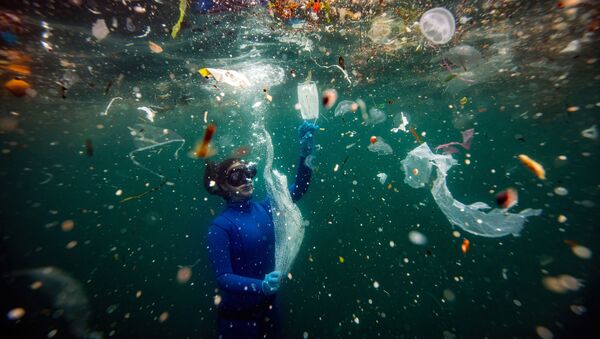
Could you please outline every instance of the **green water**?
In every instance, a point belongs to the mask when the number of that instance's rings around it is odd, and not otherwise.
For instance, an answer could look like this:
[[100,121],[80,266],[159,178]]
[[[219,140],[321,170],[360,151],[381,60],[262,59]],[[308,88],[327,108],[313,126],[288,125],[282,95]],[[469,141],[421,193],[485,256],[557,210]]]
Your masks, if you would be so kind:
[[[296,129],[301,122],[295,87],[311,73],[320,91],[335,87],[341,100],[361,100],[386,112],[387,121],[373,126],[365,123],[358,112],[334,118],[334,109],[321,108],[314,173],[309,191],[298,204],[309,225],[290,277],[278,293],[284,310],[284,331],[289,338],[502,337],[536,337],[536,327],[543,326],[559,337],[583,337],[595,330],[591,321],[598,311],[599,177],[598,140],[583,137],[580,132],[598,123],[600,70],[596,61],[599,39],[593,34],[576,55],[558,53],[568,42],[584,34],[586,6],[578,7],[578,21],[555,8],[554,2],[497,4],[496,14],[483,2],[444,4],[458,17],[471,15],[474,25],[442,49],[429,48],[417,32],[409,36],[408,46],[389,52],[366,37],[372,18],[387,10],[413,8],[419,15],[433,5],[396,3],[369,9],[360,21],[322,23],[300,31],[273,19],[260,9],[204,16],[191,13],[176,41],[168,34],[177,17],[175,1],[163,5],[149,1],[147,14],[136,14],[117,4],[106,5],[102,15],[95,15],[83,7],[42,5],[37,13],[30,11],[36,5],[9,3],[5,10],[19,15],[28,29],[13,47],[2,46],[3,51],[16,49],[31,56],[31,75],[25,77],[38,94],[18,98],[2,89],[2,131],[0,135],[2,191],[2,270],[7,283],[12,272],[46,266],[58,267],[81,283],[91,311],[87,329],[105,337],[215,337],[215,295],[219,294],[206,253],[206,230],[214,215],[224,207],[220,199],[207,194],[202,186],[203,161],[187,156],[205,129],[204,114],[218,127],[214,141],[219,151],[214,159],[222,159],[240,147],[250,147],[250,159],[265,160],[250,125],[257,120],[251,105],[260,101],[275,149],[275,166],[293,179],[298,156]],[[410,133],[392,133],[393,117],[402,111],[409,117],[410,124],[431,147],[460,139],[460,130],[476,128],[472,148],[453,155],[459,164],[449,171],[447,184],[455,199],[466,204],[480,201],[495,206],[495,194],[511,186],[519,191],[519,201],[513,212],[528,208],[542,208],[542,216],[530,217],[520,235],[491,238],[472,235],[450,224],[426,188],[414,189],[405,184],[400,162],[418,143]],[[466,42],[483,51],[487,75],[464,89],[454,91],[439,58],[449,47]],[[134,165],[128,155],[135,147],[128,127],[138,123],[169,129],[186,140],[176,159],[174,143],[140,161],[165,175],[165,181]],[[236,90],[196,74],[201,67],[229,68],[255,75],[261,82],[248,90]],[[101,17],[118,18],[119,28],[98,44],[90,33],[91,23]],[[579,279],[581,288],[557,293],[545,288],[542,279],[565,274]],[[539,180],[517,160],[517,154],[527,154],[545,166],[547,180]],[[370,136],[382,137],[394,150],[392,155],[378,155],[368,150]],[[41,19],[53,27],[51,53],[41,47]],[[78,80],[63,97],[58,82],[65,72],[77,74]],[[178,267],[195,264],[192,278],[184,285],[177,281]],[[589,260],[573,255],[572,241],[592,251]],[[352,86],[337,68],[318,67],[335,64],[343,55]],[[417,230],[428,238],[426,245],[411,244],[407,234]],[[138,107],[154,105],[157,114],[154,122],[147,121]],[[155,55],[148,50],[148,40],[161,44],[165,52]],[[508,50],[493,54],[485,47],[499,42]],[[135,33],[123,28],[127,16],[137,22]],[[74,220],[75,228],[67,233],[60,229],[64,220]],[[567,26],[566,33],[551,26],[559,17]],[[33,323],[44,337],[53,327]],[[461,247],[464,238],[470,239],[470,250],[463,255]],[[114,97],[124,98],[114,102],[106,116],[100,114]],[[259,178],[256,196],[261,199],[266,193]],[[93,156],[86,155],[86,139],[92,140]],[[153,28],[148,37],[138,38],[146,25]],[[383,171],[389,177],[383,186],[376,176]],[[554,193],[556,186],[569,190],[565,197]],[[61,58],[75,64],[75,69],[61,66]],[[139,199],[121,200],[151,190],[157,188]],[[572,305],[586,307],[582,314],[574,313]],[[495,64],[486,61],[508,52]],[[19,304],[2,305],[5,313]],[[469,15],[469,7],[486,8]],[[3,83],[15,75],[4,71]],[[264,86],[274,100],[265,101]],[[305,50],[306,41],[312,42],[311,52]],[[463,108],[458,101],[468,98]]]

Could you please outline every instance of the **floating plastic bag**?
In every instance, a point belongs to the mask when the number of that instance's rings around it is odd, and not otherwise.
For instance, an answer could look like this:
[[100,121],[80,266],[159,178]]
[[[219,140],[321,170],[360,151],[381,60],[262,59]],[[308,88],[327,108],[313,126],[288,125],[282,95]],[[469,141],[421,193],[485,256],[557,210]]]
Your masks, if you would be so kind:
[[437,7],[425,12],[420,19],[419,23],[422,34],[430,41],[436,44],[444,44],[450,41],[455,32],[455,19],[451,12],[446,9],[441,7]]
[[298,92],[298,101],[299,101],[302,118],[305,120],[311,120],[319,118],[319,96],[316,84],[312,81],[308,81],[303,83],[298,84],[297,90]]
[[476,49],[471,46],[467,45],[460,45],[452,48],[444,54],[445,58],[448,60],[454,65],[462,68],[462,71],[469,71],[476,67],[480,64],[482,60],[482,56],[480,52]]
[[400,19],[386,13],[385,13],[373,19],[370,30],[368,31],[367,35],[374,43],[384,45],[389,45],[395,43],[398,37],[405,31],[405,27],[404,22]]
[[425,142],[411,151],[401,163],[405,174],[404,182],[414,188],[423,187],[429,183],[433,167],[435,167],[437,176],[433,183],[431,191],[435,201],[452,225],[457,226],[470,233],[486,237],[501,237],[509,234],[518,235],[522,229],[525,222],[529,216],[537,216],[541,214],[541,209],[526,209],[517,214],[508,212],[508,209],[493,209],[487,213],[483,211],[491,208],[483,202],[477,202],[470,205],[466,205],[454,199],[446,184],[446,176],[449,169],[458,162],[449,155],[434,154]]
[[385,184],[386,181],[388,177],[386,173],[385,173],[382,172],[377,174],[377,179],[378,177],[379,181],[382,185]]
[[275,238],[275,270],[279,271],[284,275],[289,272],[301,246],[304,237],[305,229],[305,223],[298,207],[293,201],[288,186],[287,177],[272,168],[274,155],[274,151],[272,141],[270,135],[262,125],[261,129],[264,134],[267,153],[266,158],[266,162],[263,174],[268,194],[270,198],[273,218]]
[[381,123],[385,121],[386,119],[386,114],[382,111],[376,108],[372,107],[369,110],[369,117],[368,122],[373,125]]
[[216,81],[226,83],[234,87],[246,88],[251,86],[251,83],[245,75],[237,71],[211,68],[203,68],[198,71],[202,76],[207,77],[211,76],[214,77]]
[[334,112],[334,116],[338,116],[342,115],[356,111],[357,108],[358,110],[358,104],[352,101],[348,100],[344,100],[340,102],[339,102]]
[[457,145],[461,145],[464,149],[469,150],[471,145],[475,130],[472,128],[461,132],[464,142],[452,142],[440,145],[434,148],[436,151],[441,149],[445,154],[451,154],[456,153],[460,150],[452,146]]
[[383,138],[379,137],[377,137],[375,142],[369,145],[368,148],[369,151],[377,153],[379,155],[388,155],[393,153],[393,150],[390,145],[389,145],[383,141]]

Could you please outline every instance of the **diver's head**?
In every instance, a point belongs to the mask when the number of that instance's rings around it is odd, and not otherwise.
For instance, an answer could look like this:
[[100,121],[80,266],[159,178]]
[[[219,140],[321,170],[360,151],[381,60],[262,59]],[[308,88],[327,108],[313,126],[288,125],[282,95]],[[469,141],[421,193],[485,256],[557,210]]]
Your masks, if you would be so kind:
[[253,193],[253,184],[252,180],[256,175],[256,166],[252,163],[247,163],[238,158],[229,158],[217,164],[210,162],[206,163],[204,179],[204,185],[209,193],[218,195],[229,201],[242,201],[250,199]]

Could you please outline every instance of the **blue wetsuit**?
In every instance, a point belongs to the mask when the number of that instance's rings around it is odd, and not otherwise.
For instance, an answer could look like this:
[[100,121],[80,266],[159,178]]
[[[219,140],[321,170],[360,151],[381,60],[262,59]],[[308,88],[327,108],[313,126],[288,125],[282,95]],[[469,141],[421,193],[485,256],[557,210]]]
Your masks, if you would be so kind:
[[[258,203],[251,200],[239,202],[228,202],[225,210],[213,220],[208,232],[208,250],[214,273],[221,292],[221,302],[218,306],[218,338],[274,338],[279,336],[278,308],[276,304],[276,295],[264,295],[261,286],[264,276],[275,270],[275,244],[273,218],[270,208],[270,202],[268,198]],[[295,183],[289,187],[293,202],[298,201],[308,189],[312,171],[305,164],[305,157],[300,157]]]

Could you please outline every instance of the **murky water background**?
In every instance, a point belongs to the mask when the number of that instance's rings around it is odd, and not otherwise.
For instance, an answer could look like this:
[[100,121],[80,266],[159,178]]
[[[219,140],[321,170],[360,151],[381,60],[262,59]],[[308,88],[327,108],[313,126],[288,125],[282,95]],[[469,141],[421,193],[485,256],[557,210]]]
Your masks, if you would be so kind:
[[[242,147],[250,147],[252,159],[262,160],[250,127],[255,119],[251,107],[259,101],[266,112],[266,126],[272,135],[278,168],[292,177],[298,157],[296,128],[301,122],[295,87],[311,73],[320,91],[336,88],[340,100],[362,100],[386,113],[386,122],[371,126],[357,112],[338,117],[321,106],[313,182],[299,206],[309,225],[290,277],[279,292],[285,314],[284,329],[289,337],[331,338],[414,337],[546,337],[543,327],[558,337],[579,337],[594,326],[589,322],[597,311],[599,193],[597,139],[583,136],[581,132],[597,124],[600,110],[597,25],[599,13],[590,2],[559,9],[554,2],[373,3],[335,4],[362,13],[361,19],[340,21],[339,16],[300,27],[272,18],[263,7],[222,14],[199,15],[190,11],[177,39],[169,35],[178,15],[176,2],[83,3],[7,3],[4,12],[21,18],[16,45],[2,44],[2,65],[25,64],[32,70],[29,76],[2,68],[2,83],[19,75],[36,91],[18,98],[3,88],[1,119],[2,234],[3,324],[7,330],[28,328],[44,336],[66,334],[68,326],[47,319],[68,319],[69,312],[90,315],[84,332],[103,337],[214,337],[216,288],[206,254],[206,228],[223,203],[202,189],[203,161],[187,156],[206,127],[204,116],[216,125],[217,160]],[[471,149],[452,155],[460,163],[448,173],[448,186],[456,199],[467,204],[479,201],[495,206],[495,194],[511,186],[520,192],[516,210],[542,208],[542,216],[530,217],[519,237],[488,238],[472,235],[450,225],[426,188],[415,190],[404,184],[400,162],[418,143],[411,133],[393,133],[394,116],[402,111],[420,138],[432,147],[460,139],[462,130],[476,129]],[[431,46],[414,27],[400,34],[393,45],[382,45],[367,36],[373,21],[383,13],[403,19],[407,27],[428,9],[439,5],[449,8],[457,20],[458,31],[449,45]],[[168,182],[134,165],[128,155],[135,147],[128,127],[141,123],[175,132],[186,141],[177,158],[174,154],[179,144],[171,144],[141,162],[163,174]],[[441,63],[450,48],[463,44],[471,45],[483,54],[471,83],[453,75]],[[204,79],[196,72],[204,67],[242,70],[255,84],[245,91]],[[540,180],[517,160],[517,154],[527,154],[545,167],[547,180]],[[371,135],[384,139],[394,153],[381,156],[367,149]],[[100,42],[91,33],[92,23],[103,17],[112,31]],[[564,275],[579,279],[572,290],[550,284],[547,279]],[[57,302],[66,285],[81,303],[75,306]],[[64,282],[58,287],[32,288],[32,284],[49,276]],[[193,265],[191,279],[183,284],[176,279],[180,266]],[[409,231],[418,231],[428,239],[422,246],[408,240]],[[583,41],[577,52],[559,53],[575,38]],[[591,259],[576,255],[572,249],[578,244],[592,251]],[[150,107],[157,113],[152,123],[137,107]],[[335,66],[342,55],[351,84]],[[16,62],[8,51],[20,52],[32,60]],[[163,53],[151,53],[148,40],[161,45]],[[23,307],[25,315],[17,319],[8,312]],[[460,245],[468,238],[471,246],[465,255]],[[389,176],[383,185],[376,175],[382,172]],[[55,266],[45,273],[28,269]],[[135,5],[145,7],[145,13],[136,13]],[[128,16],[136,29],[126,29]],[[140,199],[121,200],[147,192]]]

